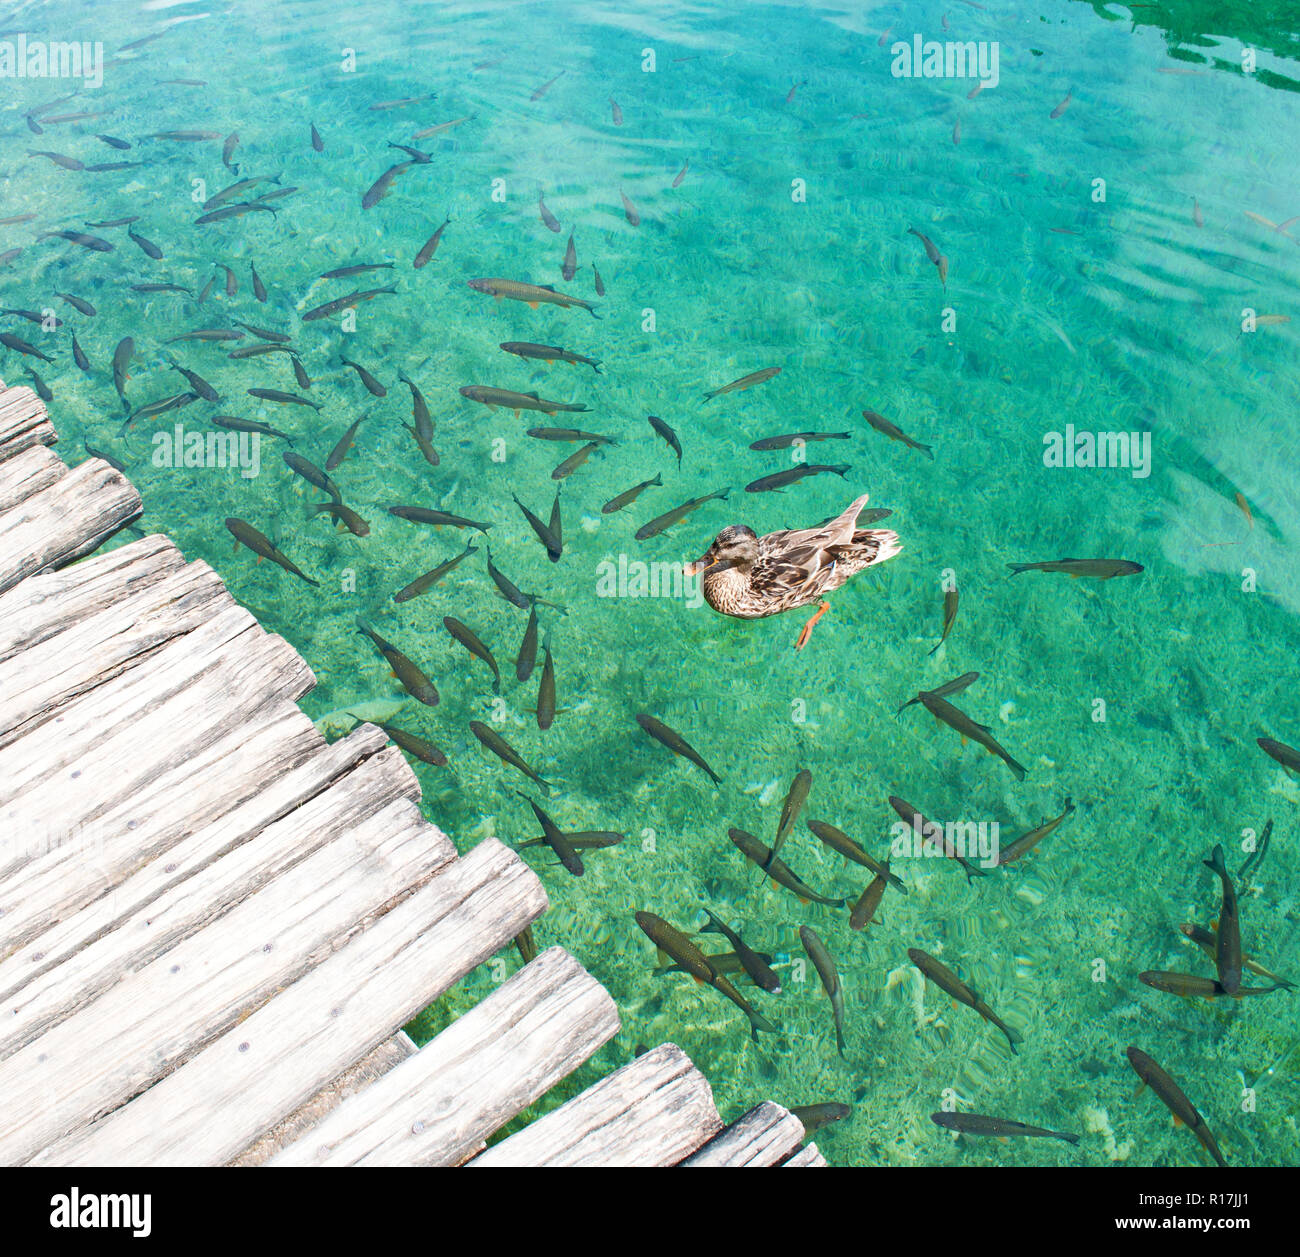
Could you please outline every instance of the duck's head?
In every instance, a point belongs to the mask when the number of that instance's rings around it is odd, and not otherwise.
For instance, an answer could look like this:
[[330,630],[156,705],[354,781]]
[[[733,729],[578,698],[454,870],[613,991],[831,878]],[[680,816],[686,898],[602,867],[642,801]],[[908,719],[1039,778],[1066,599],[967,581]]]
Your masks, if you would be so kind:
[[706,553],[698,560],[686,566],[683,573],[688,576],[700,575],[706,577],[717,574],[731,568],[738,568],[743,572],[751,569],[759,554],[758,538],[752,529],[743,525],[733,525],[722,530],[716,537]]

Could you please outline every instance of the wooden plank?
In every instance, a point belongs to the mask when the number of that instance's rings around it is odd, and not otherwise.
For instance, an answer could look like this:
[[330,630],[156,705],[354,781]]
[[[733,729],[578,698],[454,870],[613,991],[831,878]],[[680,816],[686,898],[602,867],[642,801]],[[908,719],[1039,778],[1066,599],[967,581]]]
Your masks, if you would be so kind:
[[35,392],[24,386],[6,387],[0,379],[0,462],[36,445],[53,445],[57,439],[54,429],[47,416],[44,405]]
[[53,484],[67,472],[67,468],[60,458],[45,446],[37,444],[16,454],[5,461],[0,461],[0,512],[6,511],[37,492]]
[[444,990],[500,948],[546,908],[545,894],[536,876],[518,856],[493,838],[448,865],[423,887],[157,1085],[74,1139],[41,1154],[44,1164],[218,1164],[225,1162],[384,1039]]
[[[400,798],[418,797],[418,783],[397,749],[389,747],[244,843],[208,862],[192,852],[213,846],[209,832],[186,838],[150,864],[177,869],[169,876],[178,880],[124,916],[120,907],[126,896],[141,898],[140,882],[152,888],[169,875],[148,865],[98,903],[109,902],[118,919],[108,932],[52,969],[49,954],[33,951],[39,940],[24,949],[27,954],[42,954],[43,968],[18,989],[6,994],[0,1013],[0,1056],[9,1055],[70,1016],[123,973],[133,972],[213,922],[320,848]],[[17,967],[12,956],[6,964],[11,972]]]
[[489,1136],[584,1062],[619,1030],[618,1014],[610,995],[566,952],[557,946],[541,954],[414,1056],[330,1114],[323,1122],[269,1162],[270,1167],[457,1165]]
[[794,1167],[800,1168],[819,1167],[826,1167],[827,1163],[815,1143],[810,1143],[783,1163],[783,1168]]
[[0,596],[0,661],[68,629],[83,619],[158,582],[186,564],[178,548],[166,538],[155,534],[104,553],[88,557],[57,571],[32,576]]
[[143,512],[141,497],[127,479],[101,460],[90,459],[74,468],[51,485],[29,497],[0,516],[0,591],[10,588],[28,576],[51,567],[60,567],[95,549],[99,544]]
[[707,1080],[676,1045],[665,1044],[640,1056],[548,1114],[488,1150],[468,1164],[478,1167],[567,1166],[674,1166],[714,1136],[722,1127]]
[[272,1156],[293,1142],[341,1103],[378,1079],[417,1050],[413,1041],[402,1031],[398,1031],[329,1083],[318,1093],[226,1164],[236,1168],[250,1168],[262,1165]]
[[775,1167],[798,1150],[805,1135],[804,1127],[797,1117],[784,1108],[768,1100],[752,1109],[717,1135],[682,1163],[685,1167]]
[[[146,863],[117,886],[40,933],[0,961],[0,1001],[6,1000],[119,925],[126,917],[155,902],[165,892],[301,806],[363,762],[382,751],[388,738],[376,726],[364,725],[331,746],[322,746],[299,765],[273,773],[266,784],[243,803],[206,825],[196,825],[194,832]],[[418,782],[408,768],[392,768],[393,781],[408,781],[405,797],[419,799]],[[5,1026],[6,1011],[0,1006],[0,1030]],[[256,762],[259,748],[252,747],[252,759]]]
[[372,917],[382,914],[454,857],[454,847],[422,819],[414,805],[403,799],[329,843],[218,920],[118,982],[96,1000],[0,1063],[0,1164],[22,1163],[50,1144],[106,1114],[163,1077],[340,947]]
[[150,657],[169,642],[188,633],[220,612],[236,605],[217,574],[205,563],[195,561],[127,597],[0,664],[0,748],[52,717],[74,698],[136,666],[148,666]]

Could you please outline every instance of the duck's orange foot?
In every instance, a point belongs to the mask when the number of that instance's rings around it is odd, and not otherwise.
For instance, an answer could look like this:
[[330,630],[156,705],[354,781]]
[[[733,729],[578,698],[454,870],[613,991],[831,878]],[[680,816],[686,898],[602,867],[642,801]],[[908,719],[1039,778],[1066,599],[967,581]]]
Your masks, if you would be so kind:
[[820,604],[818,610],[803,627],[795,645],[796,650],[802,649],[810,638],[812,630],[815,625],[830,608],[830,604],[823,600]]

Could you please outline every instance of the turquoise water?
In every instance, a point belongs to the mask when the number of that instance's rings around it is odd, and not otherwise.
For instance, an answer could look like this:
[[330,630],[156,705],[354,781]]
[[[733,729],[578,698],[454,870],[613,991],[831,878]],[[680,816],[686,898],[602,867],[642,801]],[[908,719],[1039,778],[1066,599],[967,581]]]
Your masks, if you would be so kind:
[[[1125,1047],[1137,1043],[1177,1079],[1235,1164],[1294,1164],[1299,1144],[1295,996],[1189,1002],[1138,983],[1144,969],[1215,973],[1177,927],[1218,917],[1218,882],[1201,862],[1221,842],[1236,873],[1244,832],[1274,821],[1271,849],[1241,894],[1244,947],[1273,971],[1295,977],[1300,786],[1254,745],[1260,735],[1300,744],[1295,682],[1300,606],[1300,413],[1294,320],[1243,330],[1243,312],[1292,317],[1300,264],[1295,35],[1253,5],[1135,9],[955,2],[949,6],[576,4],[21,5],[1,37],[102,40],[107,54],[159,30],[66,104],[75,83],[13,80],[0,119],[0,216],[37,215],[0,228],[6,306],[58,312],[63,328],[1,320],[54,363],[3,350],[7,382],[40,371],[68,459],[86,442],[122,461],[147,504],[144,522],[217,568],[237,598],[302,652],[320,681],[304,706],[334,737],[376,701],[447,754],[445,769],[416,764],[427,812],[459,845],[536,836],[525,787],[565,830],[621,830],[625,843],[589,854],[580,880],[529,848],[552,901],[536,942],[564,945],[615,994],[623,1032],[534,1111],[549,1108],[647,1045],[677,1041],[705,1071],[728,1120],[759,1100],[852,1103],[853,1117],[817,1135],[833,1164],[1203,1164],[1206,1155],[1151,1094],[1136,1101]],[[806,612],[738,622],[684,597],[601,597],[602,563],[694,560],[724,524],[770,530],[815,525],[866,492],[902,540],[902,555],[848,582],[802,652],[791,649]],[[999,825],[1011,837],[1077,804],[1073,817],[1024,860],[970,884],[949,861],[897,860],[909,896],[889,892],[867,932],[762,880],[726,838],[732,825],[772,842],[786,788],[803,767],[814,785],[782,856],[822,894],[857,898],[870,875],[821,847],[802,821],[830,821],[883,858],[899,794],[932,817]],[[708,906],[776,960],[782,995],[742,988],[779,1030],[752,1043],[739,1010],[684,975],[658,976],[636,910],[697,929]],[[262,441],[258,469],[157,465],[154,432],[208,432],[215,413],[272,423],[319,467],[352,421],[367,416],[334,479],[370,535],[339,534],[307,507],[325,498],[283,466],[279,440]],[[539,609],[554,657],[560,713],[544,733],[534,719],[539,677],[514,679],[527,614],[495,595],[479,533],[427,528],[386,514],[404,503],[489,521],[492,561],[520,587],[568,610]],[[910,37],[997,42],[1000,81],[969,98],[973,80],[893,76],[890,44]],[[556,464],[579,447],[529,439],[526,427],[570,424],[615,437],[560,485],[565,552],[553,565],[511,500],[549,516]],[[1044,465],[1044,438],[1067,428],[1150,437],[1150,471]],[[971,669],[981,680],[955,699],[1029,770],[1024,781],[904,700]],[[137,347],[126,396],[136,408],[186,388],[164,352],[212,383],[223,398],[123,427],[110,358],[126,335]],[[290,335],[313,387],[300,390],[285,354],[231,361],[226,344],[164,341],[237,319]],[[1082,1142],[957,1140],[928,1121],[943,1104],[1082,1134]],[[806,429],[852,436],[808,446],[809,461],[851,465],[774,494],[742,487],[792,462],[750,442]],[[1024,1038],[1015,1057],[998,1030],[919,979],[906,950],[920,947],[962,974]],[[274,175],[297,191],[248,216],[198,226],[199,203],[240,178]],[[437,680],[437,708],[410,700],[354,626],[362,615]],[[411,1031],[427,1039],[521,964],[512,948],[418,1018]],[[599,314],[494,300],[466,286],[481,275],[550,284],[595,304]],[[798,941],[801,924],[816,929],[836,960],[845,995],[847,1054],[837,1055],[829,1002]],[[457,392],[477,383],[589,406],[572,417],[488,411]],[[458,120],[371,210],[360,200],[417,130]],[[467,723],[489,721],[556,788],[548,801],[478,744]],[[1142,574],[1101,582],[1005,566],[1066,557],[1131,559]],[[269,534],[320,588],[230,546],[229,515]],[[633,717],[645,711],[669,723],[706,758],[722,785],[644,736]],[[430,468],[406,431],[412,404],[399,370],[429,399],[441,463]],[[392,283],[398,290],[357,307],[355,331],[301,315],[337,296]],[[604,364],[548,367],[501,353],[502,340],[560,345]],[[493,650],[504,677],[498,705],[487,673],[441,626],[458,617]],[[467,544],[480,549],[422,598],[396,605],[390,595]],[[730,488],[657,538],[635,541],[638,527],[681,502]],[[175,130],[240,135],[230,173],[216,141],[142,139]],[[27,150],[143,165],[116,171],[67,170]],[[933,460],[870,429],[867,408],[933,449]],[[702,403],[703,392],[770,365],[776,379]],[[938,652],[945,579],[961,590],[956,626]],[[115,244],[99,253],[37,234],[72,228]],[[656,474],[663,482],[614,515],[600,505]],[[248,387],[300,392],[320,410],[252,399]],[[153,260],[107,220],[127,217],[165,256]],[[207,301],[129,286],[173,282],[197,293],[218,275]],[[364,364],[389,390],[373,398],[339,356]],[[395,268],[324,281],[324,270],[386,260]],[[646,425],[652,413],[677,430],[683,462]],[[28,128],[27,111],[106,115]],[[411,259],[448,216],[434,259],[417,271]],[[1260,49],[1255,74],[1241,73],[1240,40]],[[948,259],[941,280],[912,227]],[[580,270],[560,277],[570,230]],[[94,318],[67,307],[58,291],[91,301]],[[563,231],[540,221],[539,190]],[[74,365],[72,330],[92,367]],[[254,299],[250,261],[269,292]]]

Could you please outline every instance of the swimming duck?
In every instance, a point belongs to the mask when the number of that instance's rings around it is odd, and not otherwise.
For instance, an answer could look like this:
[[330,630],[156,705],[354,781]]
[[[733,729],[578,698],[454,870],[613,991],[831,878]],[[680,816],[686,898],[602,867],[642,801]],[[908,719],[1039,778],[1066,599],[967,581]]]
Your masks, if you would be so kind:
[[870,497],[864,493],[836,518],[814,528],[778,531],[759,537],[746,525],[732,525],[720,531],[704,556],[684,569],[687,576],[701,574],[704,598],[716,612],[739,619],[762,618],[820,601],[819,609],[803,628],[794,648],[804,647],[815,624],[830,607],[822,596],[838,588],[856,573],[894,557],[901,549],[897,534],[887,529],[856,529],[856,519]]

